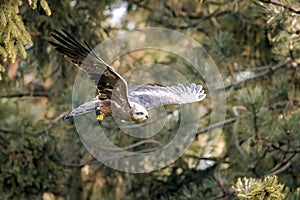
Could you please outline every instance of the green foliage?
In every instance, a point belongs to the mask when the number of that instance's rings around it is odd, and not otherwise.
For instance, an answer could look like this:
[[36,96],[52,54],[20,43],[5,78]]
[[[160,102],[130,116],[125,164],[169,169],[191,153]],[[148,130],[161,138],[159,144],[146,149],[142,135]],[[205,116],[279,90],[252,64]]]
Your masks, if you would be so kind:
[[[282,60],[283,59],[290,56],[295,56],[294,59],[300,59],[297,57],[300,53],[299,51],[300,47],[300,40],[299,36],[300,24],[300,17],[293,8],[296,8],[300,6],[299,2],[295,0],[289,0],[285,2],[288,7],[279,6],[275,4],[265,4],[258,1],[259,7],[263,13],[263,15],[266,20],[266,27],[268,31],[268,35],[267,36],[269,40],[273,47],[271,52],[274,53],[278,59]],[[292,9],[288,9],[290,4]]]
[[[0,73],[4,72],[4,68],[3,63],[7,62],[8,58],[11,63],[15,62],[18,54],[24,60],[27,56],[25,46],[29,47],[33,45],[30,34],[26,29],[22,18],[20,15],[20,8],[24,2],[21,0],[12,1],[8,0],[1,1],[0,6],[0,49],[1,60],[0,65]],[[40,3],[42,7],[45,11],[47,15],[51,15],[51,12],[46,0],[41,0]],[[37,7],[37,0],[33,1],[27,1],[30,6],[34,9]],[[0,75],[0,81],[1,79],[1,73]]]
[[[51,11],[48,4],[46,0],[40,0],[40,4],[44,11],[45,11],[46,15],[50,16],[51,15]],[[29,0],[28,2],[29,6],[33,9],[36,9],[37,8],[38,0]]]
[[298,189],[292,190],[292,191],[288,189],[286,190],[287,196],[286,200],[287,199],[292,200],[296,200],[300,198],[300,188],[296,188]]
[[240,46],[236,43],[238,42],[235,37],[236,37],[232,32],[228,31],[223,31],[215,34],[211,41],[206,41],[206,46],[212,50],[212,53],[216,56],[217,60],[217,62],[222,63],[222,62],[226,63],[231,60],[235,58],[239,55],[242,50]]
[[[156,0],[96,1],[43,0],[17,1],[5,0],[0,2],[0,71],[3,75],[0,85],[0,156],[1,164],[0,173],[0,199],[40,199],[45,191],[64,199],[252,199],[266,198],[295,200],[300,198],[299,159],[300,84],[299,61],[300,57],[299,26],[299,3],[295,0],[274,1],[260,0],[243,1],[237,0],[206,0],[160,1]],[[61,120],[71,109],[72,87],[77,71],[47,43],[48,34],[55,29],[65,29],[81,41],[85,40],[93,46],[111,36],[132,28],[142,28],[146,26],[163,27],[180,31],[192,37],[202,44],[216,63],[226,85],[227,119],[219,124],[223,124],[222,137],[208,153],[209,140],[205,130],[199,134],[187,152],[179,159],[169,166],[155,172],[144,174],[130,174],[118,172],[97,162],[86,150],[77,134],[72,121]],[[153,62],[179,68],[182,74],[201,80],[201,76],[193,71],[189,64],[163,51],[142,50],[137,52],[132,52],[117,59],[121,64],[115,69],[122,74],[136,66]],[[151,137],[152,142],[130,147],[130,151],[161,148],[174,138],[174,131],[179,127],[179,119],[169,118],[158,135]],[[134,143],[144,141],[127,135],[115,125],[114,119],[106,118],[101,124],[111,142],[120,147],[129,147]],[[113,10],[124,2],[128,9],[121,21],[113,25],[109,21]],[[205,111],[200,118],[208,130],[211,117],[209,100],[209,94],[207,99],[201,103]],[[165,108],[170,112],[179,108],[175,106]],[[222,129],[218,126],[213,132]],[[123,47],[115,46],[116,50]]]
[[234,187],[233,187],[235,192],[237,193],[237,197],[240,199],[247,200],[247,199],[252,200],[256,199],[259,200],[281,200],[285,198],[285,196],[283,192],[284,185],[279,183],[278,182],[278,177],[276,176],[266,176],[263,180],[259,179],[247,178],[242,178],[244,179],[238,178],[238,179]]
[[43,192],[56,190],[62,168],[59,164],[59,158],[57,150],[53,148],[52,143],[56,141],[52,136],[48,137],[42,137],[25,135],[12,140],[13,137],[1,137],[1,141],[0,148],[1,146],[0,159],[1,163],[0,174],[1,174],[0,181],[1,186],[0,191],[1,199],[32,199],[41,198]]
[[19,13],[19,8],[22,4],[22,1],[2,1],[0,5],[0,13],[1,19],[0,23],[1,31],[0,33],[1,37],[0,45],[1,43],[1,49],[0,47],[2,59],[5,63],[9,57],[9,59],[14,64],[18,51],[23,59],[26,58],[26,54],[24,46],[27,45],[32,45],[31,38],[25,27],[22,19]]

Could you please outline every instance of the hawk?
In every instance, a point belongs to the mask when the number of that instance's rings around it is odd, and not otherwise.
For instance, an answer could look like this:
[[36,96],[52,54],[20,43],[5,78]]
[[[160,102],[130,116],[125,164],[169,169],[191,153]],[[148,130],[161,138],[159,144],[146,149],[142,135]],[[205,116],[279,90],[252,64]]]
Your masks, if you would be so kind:
[[140,85],[129,88],[127,83],[122,76],[117,73],[114,69],[101,59],[87,43],[81,44],[70,34],[63,30],[59,31],[54,30],[50,35],[49,43],[58,51],[64,54],[65,58],[70,61],[76,66],[87,73],[98,89],[98,94],[94,99],[79,106],[66,116],[66,118],[71,118],[93,112],[97,112],[97,118],[100,122],[105,116],[112,116],[127,121],[142,121],[149,118],[148,110],[165,105],[172,104],[184,104],[196,102],[203,100],[206,96],[201,84],[200,86],[193,83],[188,86],[184,86],[181,84],[174,86],[169,86],[163,87],[154,85]]

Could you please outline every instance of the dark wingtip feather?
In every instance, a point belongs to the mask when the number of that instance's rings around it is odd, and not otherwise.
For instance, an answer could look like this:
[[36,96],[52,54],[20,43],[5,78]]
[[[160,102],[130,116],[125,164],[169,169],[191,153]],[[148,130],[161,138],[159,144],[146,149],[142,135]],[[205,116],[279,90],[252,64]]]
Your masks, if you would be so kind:
[[49,43],[55,47],[60,46],[58,44],[53,41],[49,40],[48,39],[48,43]]
[[69,114],[65,116],[64,119],[72,119],[73,117],[73,115]]
[[81,63],[91,52],[88,47],[83,46],[83,45],[74,38],[71,34],[66,31],[62,29],[61,31],[55,30],[52,31],[48,40],[49,44],[51,44],[58,51],[63,54],[64,54],[67,59],[75,64],[81,64]]

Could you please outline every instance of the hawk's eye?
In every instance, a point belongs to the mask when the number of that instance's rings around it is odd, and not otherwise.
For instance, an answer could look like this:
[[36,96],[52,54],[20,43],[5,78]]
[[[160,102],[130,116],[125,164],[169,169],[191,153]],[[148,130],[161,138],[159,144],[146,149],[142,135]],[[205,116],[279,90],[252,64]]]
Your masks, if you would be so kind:
[[137,115],[143,115],[143,112],[136,112]]

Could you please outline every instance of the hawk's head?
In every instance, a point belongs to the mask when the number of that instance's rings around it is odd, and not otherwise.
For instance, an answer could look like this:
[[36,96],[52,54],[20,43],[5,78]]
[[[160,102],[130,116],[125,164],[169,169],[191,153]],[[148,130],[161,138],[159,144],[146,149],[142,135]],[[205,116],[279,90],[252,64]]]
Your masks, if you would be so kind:
[[142,121],[148,119],[149,117],[148,111],[142,106],[139,104],[133,102],[131,103],[130,104],[131,108],[130,115],[132,120],[135,121]]

